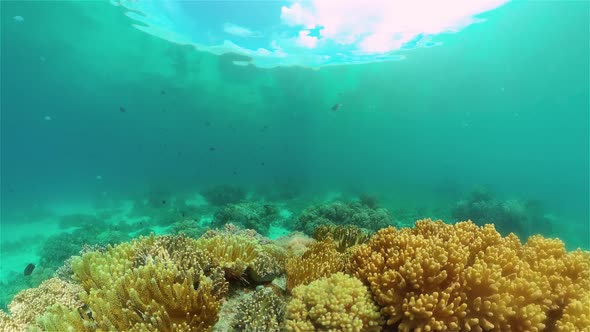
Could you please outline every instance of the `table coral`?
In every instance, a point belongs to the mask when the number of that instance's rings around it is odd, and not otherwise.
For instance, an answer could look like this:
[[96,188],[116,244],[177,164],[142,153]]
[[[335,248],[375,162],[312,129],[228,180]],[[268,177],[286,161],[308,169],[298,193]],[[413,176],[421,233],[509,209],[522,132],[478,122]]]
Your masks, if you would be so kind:
[[[393,325],[401,331],[423,330],[428,331],[552,331],[568,306],[584,298],[590,291],[589,279],[590,253],[580,251],[566,253],[562,241],[533,237],[523,246],[514,234],[503,237],[490,225],[479,227],[470,222],[462,222],[452,225],[426,219],[417,221],[415,228],[396,229],[392,227],[382,229],[365,244],[356,249],[351,259],[350,270],[361,280],[369,286],[388,325]],[[570,311],[577,312],[573,304]]]
[[380,331],[383,323],[379,313],[379,309],[371,298],[371,293],[362,282],[355,278],[341,273],[337,273],[314,281],[307,285],[301,285],[293,289],[293,299],[288,303],[285,324],[286,331],[340,331],[361,332]]

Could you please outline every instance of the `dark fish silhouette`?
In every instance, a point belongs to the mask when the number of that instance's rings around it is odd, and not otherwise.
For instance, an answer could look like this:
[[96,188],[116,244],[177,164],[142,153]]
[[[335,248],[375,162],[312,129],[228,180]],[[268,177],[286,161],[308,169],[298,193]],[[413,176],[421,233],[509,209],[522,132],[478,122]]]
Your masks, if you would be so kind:
[[122,106],[120,106],[119,110],[121,110],[119,111],[123,113],[126,112],[126,109]]
[[211,147],[210,146],[209,151],[213,152],[211,151],[216,151],[216,148],[215,147]]
[[161,90],[161,94],[164,95],[166,94],[165,90]]
[[331,108],[332,111],[337,111],[341,108],[342,104],[338,103],[336,104],[334,104]]
[[24,276],[28,276],[32,274],[33,270],[35,269],[35,265],[31,263],[29,263],[24,270]]

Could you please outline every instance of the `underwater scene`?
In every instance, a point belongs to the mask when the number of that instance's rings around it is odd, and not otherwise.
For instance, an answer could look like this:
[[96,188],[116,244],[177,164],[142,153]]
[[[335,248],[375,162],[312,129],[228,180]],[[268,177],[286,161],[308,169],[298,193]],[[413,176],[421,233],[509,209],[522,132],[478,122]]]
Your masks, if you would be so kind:
[[588,1],[430,0],[304,0],[243,1],[109,0],[105,1],[0,1],[0,126],[0,331],[418,331],[590,331],[590,5]]

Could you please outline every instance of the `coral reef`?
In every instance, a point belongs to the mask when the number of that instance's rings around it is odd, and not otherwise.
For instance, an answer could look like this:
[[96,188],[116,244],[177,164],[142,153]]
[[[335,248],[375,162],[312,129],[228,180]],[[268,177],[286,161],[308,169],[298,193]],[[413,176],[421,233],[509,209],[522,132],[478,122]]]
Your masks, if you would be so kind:
[[369,238],[369,234],[356,226],[328,225],[320,225],[314,231],[313,238],[319,241],[329,238],[331,238],[337,243],[336,249],[340,252],[344,252],[348,249],[355,246],[366,242]]
[[298,256],[302,255],[309,246],[314,243],[314,239],[305,234],[301,232],[296,231],[289,234],[290,235],[280,237],[275,240],[275,243],[279,246],[283,248],[292,256]]
[[235,330],[247,332],[277,332],[281,331],[281,324],[284,318],[285,312],[285,303],[283,299],[274,293],[271,288],[264,287],[264,288],[257,290],[241,302],[238,308],[238,313],[234,318],[234,322],[233,326]]
[[292,290],[293,298],[287,305],[285,327],[286,331],[343,331],[360,332],[381,331],[383,323],[377,306],[371,298],[371,293],[363,283],[355,278],[341,273],[337,273],[314,281],[307,285],[301,285]]
[[352,225],[374,231],[394,224],[393,218],[387,210],[383,208],[372,208],[358,202],[351,202],[345,203],[339,202],[335,202],[330,204],[312,206],[305,209],[299,216],[295,224],[296,228],[308,234],[312,234],[316,227],[323,225]]
[[189,219],[185,219],[176,222],[171,226],[170,233],[173,234],[185,234],[185,235],[196,239],[203,235],[207,229],[199,224],[198,220]]
[[246,279],[247,275],[250,281],[257,283],[269,282],[283,272],[287,254],[283,249],[273,244],[262,244],[255,236],[240,234],[220,233],[212,236],[206,234],[197,241],[197,247],[205,251],[211,257],[213,266],[218,267],[224,271],[227,278],[231,280]]
[[246,192],[239,187],[230,185],[219,185],[217,186],[210,187],[200,192],[201,194],[206,201],[210,204],[216,206],[222,206],[228,204],[237,203],[241,201],[246,198]]
[[459,201],[451,211],[453,219],[457,221],[464,220],[471,220],[481,226],[488,224],[494,224],[496,228],[501,234],[506,235],[512,232],[522,238],[535,234],[547,235],[552,233],[552,224],[551,219],[546,216],[539,202],[516,199],[504,200],[500,200],[494,197],[492,193],[483,188],[478,188],[470,193],[468,197],[464,200]]
[[2,312],[3,317],[0,321],[0,331],[25,331],[37,327],[36,318],[45,313],[47,307],[54,305],[60,305],[66,308],[73,309],[79,307],[82,303],[77,295],[84,290],[76,284],[66,282],[56,278],[52,278],[45,281],[35,288],[30,288],[19,292],[8,306],[11,316],[6,315],[6,313]]
[[279,209],[274,205],[261,202],[240,202],[242,203],[229,204],[220,208],[215,214],[212,226],[215,227],[220,227],[226,224],[231,223],[246,229],[255,229],[260,233],[264,235],[268,233],[271,223],[279,218]]
[[425,219],[416,222],[415,228],[396,229],[392,227],[380,230],[365,244],[357,248],[351,259],[350,268],[358,278],[368,285],[388,325],[392,325],[401,331],[412,331],[416,329],[436,331],[487,331],[491,330],[530,331],[554,330],[557,319],[563,316],[565,308],[575,300],[581,300],[590,290],[590,253],[579,251],[567,253],[561,241],[534,237],[523,246],[515,235],[503,237],[490,225],[479,227],[469,221],[450,225]]
[[60,306],[54,307],[40,320],[44,328],[49,331],[79,330],[84,331],[114,330],[145,331],[208,331],[218,319],[217,315],[221,300],[227,292],[227,284],[222,276],[209,268],[209,258],[195,248],[196,240],[181,236],[156,237],[151,236],[108,248],[106,252],[89,252],[73,260],[72,265],[75,277],[86,291],[80,296],[86,307],[85,314],[75,311],[69,311]]
[[[54,266],[62,259],[66,261],[53,278],[18,294],[9,305],[10,312],[0,311],[0,331],[44,330],[49,331],[352,331],[590,331],[590,252],[578,250],[568,252],[562,241],[534,235],[523,244],[514,233],[504,237],[491,225],[479,226],[470,221],[447,224],[429,219],[418,220],[412,228],[383,228],[372,234],[367,231],[386,220],[368,197],[369,203],[334,204],[311,208],[299,218],[303,229],[313,226],[314,241],[302,232],[295,232],[274,242],[251,229],[244,229],[228,222],[223,228],[193,234],[194,238],[181,231],[174,235],[160,236],[142,236],[120,244],[83,246],[70,236],[58,237],[46,247],[47,254],[58,249],[61,241],[72,241],[74,245],[62,249],[79,255],[71,257],[44,258],[45,263]],[[33,287],[54,270],[40,264],[29,277],[19,273],[19,286]],[[230,215],[249,205],[238,203],[219,210]],[[108,229],[105,235],[129,226],[121,222],[116,229]],[[192,222],[177,228],[197,229]],[[355,222],[367,227],[360,229]]]
[[330,237],[322,241],[313,243],[301,256],[296,256],[289,259],[286,264],[287,285],[287,289],[291,290],[299,285],[306,285],[313,281],[322,277],[326,277],[338,272],[344,271],[345,267],[345,256],[336,250],[336,244]]

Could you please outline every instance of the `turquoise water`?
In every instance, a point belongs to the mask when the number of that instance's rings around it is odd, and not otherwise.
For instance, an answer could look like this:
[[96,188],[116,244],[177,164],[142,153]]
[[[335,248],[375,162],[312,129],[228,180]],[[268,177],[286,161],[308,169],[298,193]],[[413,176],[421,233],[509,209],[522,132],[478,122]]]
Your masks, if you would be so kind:
[[[132,26],[138,22],[125,15],[125,8],[106,2],[1,2],[1,205],[2,281],[12,280],[31,261],[41,268],[52,238],[65,232],[84,240],[103,236],[102,244],[124,241],[137,234],[166,233],[175,222],[189,217],[206,224],[217,211],[198,194],[207,188],[224,184],[240,187],[253,202],[262,198],[280,208],[282,214],[263,235],[276,237],[293,229],[288,215],[297,216],[305,207],[335,200],[350,201],[365,193],[375,196],[400,224],[411,225],[414,219],[430,217],[452,222],[469,218],[479,223],[494,222],[502,233],[515,232],[523,239],[535,233],[562,239],[568,248],[590,248],[589,175],[589,6],[587,2],[510,2],[481,15],[486,21],[469,25],[455,33],[437,35],[432,43],[391,52],[391,61],[362,60],[363,64],[328,66],[280,66],[275,58],[269,67],[260,59],[247,66],[234,64],[238,55],[219,55],[156,37]],[[83,244],[66,241],[74,247],[48,266],[48,275]],[[488,208],[477,210],[474,190],[480,193],[484,187]],[[64,216],[84,214],[71,224],[63,222]],[[206,15],[220,15],[217,9]]]

